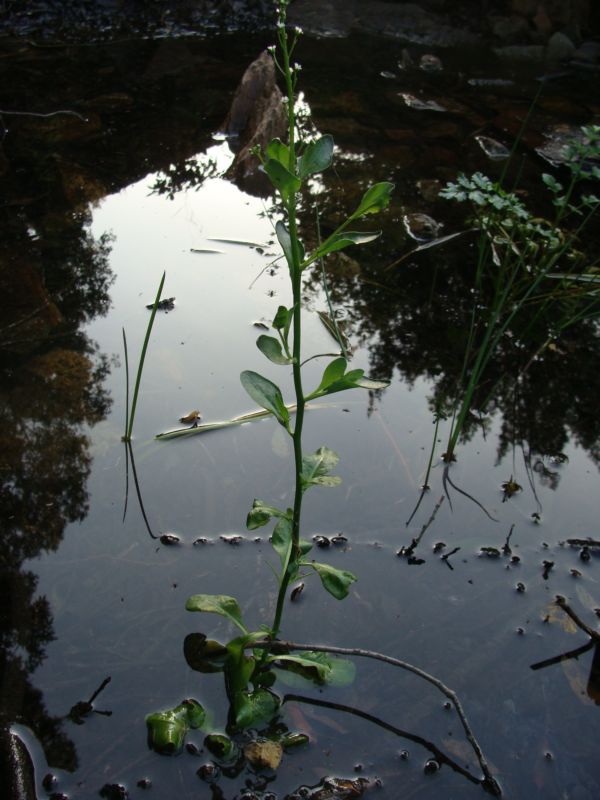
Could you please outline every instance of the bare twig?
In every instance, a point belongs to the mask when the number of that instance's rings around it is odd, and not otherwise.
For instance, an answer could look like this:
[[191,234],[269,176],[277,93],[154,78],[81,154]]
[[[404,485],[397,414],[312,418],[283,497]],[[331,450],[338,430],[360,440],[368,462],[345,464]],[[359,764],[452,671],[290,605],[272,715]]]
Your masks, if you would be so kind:
[[361,648],[349,648],[296,643],[287,641],[261,641],[248,643],[247,648],[263,648],[271,650],[290,650],[326,652],[339,655],[365,657],[381,661],[408,671],[414,674],[433,685],[449,699],[457,712],[466,736],[476,756],[485,778],[483,784],[488,791],[497,796],[501,796],[501,789],[491,773],[481,748],[471,728],[461,703],[455,692],[434,676],[408,662],[384,654]]

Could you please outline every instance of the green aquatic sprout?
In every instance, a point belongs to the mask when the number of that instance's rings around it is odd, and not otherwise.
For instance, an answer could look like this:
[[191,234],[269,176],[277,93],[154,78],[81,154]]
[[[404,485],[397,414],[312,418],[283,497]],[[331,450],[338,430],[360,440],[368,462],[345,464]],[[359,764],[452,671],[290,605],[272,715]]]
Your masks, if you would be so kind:
[[193,699],[187,699],[174,708],[152,713],[146,716],[146,723],[148,731],[148,742],[150,747],[157,752],[166,755],[174,755],[182,750],[185,738],[190,729],[199,729],[205,724],[206,712],[200,703]]
[[277,574],[278,592],[273,622],[253,632],[244,623],[238,602],[230,596],[197,594],[189,598],[185,607],[191,611],[216,613],[227,618],[241,633],[223,647],[228,651],[222,666],[231,709],[230,724],[233,729],[246,728],[271,719],[277,712],[281,700],[270,690],[275,678],[272,668],[276,666],[289,670],[292,664],[304,677],[322,684],[338,678],[340,671],[335,658],[328,655],[279,653],[252,650],[252,641],[277,640],[281,627],[284,604],[290,584],[301,574],[316,573],[327,593],[339,600],[345,598],[357,577],[350,572],[308,558],[313,544],[301,538],[301,514],[304,495],[312,486],[335,487],[342,479],[330,473],[340,460],[336,453],[324,445],[311,454],[304,453],[302,441],[305,408],[308,401],[348,389],[360,388],[374,390],[386,387],[387,383],[366,378],[362,369],[349,369],[346,357],[335,358],[325,368],[319,384],[307,394],[304,389],[302,371],[302,274],[309,266],[330,254],[354,245],[366,244],[376,239],[381,232],[352,230],[350,226],[387,208],[394,185],[388,182],[377,183],[367,190],[355,210],[326,238],[311,252],[306,252],[298,232],[298,211],[299,195],[309,178],[329,168],[333,162],[334,142],[330,134],[304,143],[297,134],[296,89],[300,66],[291,60],[302,32],[297,27],[289,32],[286,21],[288,0],[276,0],[278,45],[268,49],[284,82],[287,114],[287,143],[275,138],[263,151],[259,148],[254,151],[280,199],[284,217],[275,224],[275,231],[288,267],[293,298],[291,307],[279,306],[271,325],[274,335],[260,334],[256,343],[259,350],[273,364],[293,370],[294,404],[286,404],[281,389],[269,378],[249,369],[241,373],[241,383],[254,402],[275,418],[293,441],[295,480],[293,507],[280,509],[256,498],[248,515],[247,528],[253,530],[274,522],[271,543],[281,563]]

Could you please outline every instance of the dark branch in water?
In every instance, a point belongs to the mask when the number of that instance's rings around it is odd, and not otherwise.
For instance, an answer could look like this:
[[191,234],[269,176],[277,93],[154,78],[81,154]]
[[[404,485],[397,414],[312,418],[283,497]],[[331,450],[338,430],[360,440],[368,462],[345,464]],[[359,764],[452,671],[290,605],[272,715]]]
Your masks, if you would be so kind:
[[401,737],[417,743],[429,751],[441,764],[445,764],[473,783],[481,784],[482,780],[476,777],[444,753],[433,743],[420,736],[401,729],[365,711],[349,706],[329,701],[292,694],[286,694],[283,698],[283,702],[298,702],[337,710],[357,716],[375,724]]
[[247,648],[261,648],[277,650],[291,650],[325,652],[339,655],[365,657],[381,661],[408,671],[414,674],[438,688],[451,702],[457,712],[467,739],[471,745],[484,775],[482,784],[487,791],[496,796],[501,796],[501,788],[492,775],[481,748],[471,728],[461,703],[455,692],[433,675],[405,661],[384,654],[361,648],[348,648],[297,643],[286,641],[261,641],[248,643]]

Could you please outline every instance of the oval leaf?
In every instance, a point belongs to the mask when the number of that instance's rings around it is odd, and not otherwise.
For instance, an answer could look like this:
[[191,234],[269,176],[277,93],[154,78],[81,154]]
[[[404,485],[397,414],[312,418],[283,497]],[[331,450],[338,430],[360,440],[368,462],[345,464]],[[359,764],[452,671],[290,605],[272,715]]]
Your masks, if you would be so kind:
[[241,610],[235,598],[223,595],[212,595],[199,594],[189,597],[186,603],[186,609],[189,611],[215,613],[226,617],[239,628],[247,634],[247,630],[242,621]]
[[276,338],[265,335],[260,335],[256,342],[257,346],[262,353],[272,362],[279,365],[286,365],[292,363],[292,359],[287,357],[283,352],[281,344]]
[[275,138],[267,145],[266,152],[267,160],[274,159],[287,169],[289,164],[289,148],[279,138]]
[[334,145],[333,137],[330,135],[325,135],[316,141],[309,144],[299,162],[298,167],[298,171],[300,178],[304,178],[314,173],[321,172],[330,166],[332,162]]
[[278,160],[271,158],[264,164],[264,168],[275,188],[279,191],[284,201],[287,201],[292,193],[296,192],[300,189],[301,181],[295,176]]
[[272,413],[284,427],[288,428],[289,422],[289,412],[285,405],[280,389],[273,383],[256,372],[250,371],[245,371],[241,373],[240,378],[242,385],[251,398],[259,405]]
[[301,562],[305,566],[311,566],[318,574],[325,589],[338,600],[344,599],[348,594],[350,585],[357,580],[355,575],[348,571],[335,568],[329,565],[315,562]]
[[394,184],[390,182],[380,182],[369,188],[363,197],[356,211],[351,215],[350,219],[355,219],[365,215],[377,213],[385,208],[389,205],[391,192],[394,188]]

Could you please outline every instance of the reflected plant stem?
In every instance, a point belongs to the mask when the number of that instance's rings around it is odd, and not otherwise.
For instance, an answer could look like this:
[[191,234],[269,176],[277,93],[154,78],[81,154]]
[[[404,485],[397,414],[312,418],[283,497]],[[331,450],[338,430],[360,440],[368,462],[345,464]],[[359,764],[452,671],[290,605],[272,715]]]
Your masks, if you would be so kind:
[[[137,496],[144,521],[148,532],[152,539],[160,538],[153,533],[148,520],[143,502],[135,464],[131,442],[125,442],[128,454],[127,466],[131,463],[132,472]],[[129,480],[128,479],[128,471],[127,469],[126,487],[128,487]]]
[[411,543],[407,548],[403,548],[399,551],[399,555],[408,556],[412,556],[415,550],[419,544],[424,534],[434,521],[438,511],[444,500],[444,495],[442,495],[435,506],[429,519],[423,525],[420,532],[417,537],[413,538]]
[[433,675],[405,661],[377,652],[360,648],[349,648],[298,643],[286,641],[258,641],[246,645],[247,648],[285,649],[291,650],[325,652],[339,655],[365,657],[381,661],[408,671],[414,674],[433,685],[449,699],[457,712],[467,739],[473,749],[485,778],[483,785],[491,793],[497,796],[501,795],[501,789],[492,775],[482,750],[472,730],[460,701],[455,692]]
[[445,764],[472,782],[478,784],[482,783],[481,779],[477,778],[451,758],[444,753],[432,742],[422,737],[399,728],[367,712],[350,706],[329,701],[292,694],[285,694],[281,702],[297,702],[337,710],[357,716],[375,724],[393,733],[398,736],[414,742],[428,750],[441,764]]
[[425,495],[429,489],[429,479],[436,447],[438,430],[441,417],[440,414],[436,414],[435,419],[435,425],[431,449],[421,492],[417,502],[406,524],[407,527],[414,517],[418,510]]

